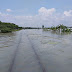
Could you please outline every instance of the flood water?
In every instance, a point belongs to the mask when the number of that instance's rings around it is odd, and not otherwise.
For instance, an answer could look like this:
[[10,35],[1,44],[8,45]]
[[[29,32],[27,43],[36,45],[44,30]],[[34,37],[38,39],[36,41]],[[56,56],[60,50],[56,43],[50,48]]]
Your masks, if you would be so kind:
[[72,72],[72,33],[68,34],[63,34],[55,33],[51,31],[44,31],[41,29],[36,30],[32,29],[30,30],[23,30],[11,33],[4,34],[0,33],[0,72]]

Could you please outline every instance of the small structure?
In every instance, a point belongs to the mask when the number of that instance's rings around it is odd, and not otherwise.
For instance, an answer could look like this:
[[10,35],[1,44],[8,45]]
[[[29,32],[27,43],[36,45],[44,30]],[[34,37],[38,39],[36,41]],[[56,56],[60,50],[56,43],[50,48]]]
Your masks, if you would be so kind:
[[44,28],[44,25],[42,25],[42,28]]

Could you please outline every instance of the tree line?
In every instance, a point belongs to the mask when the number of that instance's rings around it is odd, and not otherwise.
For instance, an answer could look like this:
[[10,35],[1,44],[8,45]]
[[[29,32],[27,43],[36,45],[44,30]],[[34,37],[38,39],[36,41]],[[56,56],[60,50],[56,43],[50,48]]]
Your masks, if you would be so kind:
[[17,25],[13,23],[9,23],[3,22],[0,21],[0,32],[5,33],[11,32],[15,30],[19,30],[23,28],[21,27],[20,27]]

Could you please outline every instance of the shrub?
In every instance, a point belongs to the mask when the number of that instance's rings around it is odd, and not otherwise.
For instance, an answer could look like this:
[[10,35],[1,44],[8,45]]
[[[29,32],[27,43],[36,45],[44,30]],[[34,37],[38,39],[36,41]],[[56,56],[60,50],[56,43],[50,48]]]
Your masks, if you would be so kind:
[[9,28],[5,28],[1,30],[1,33],[8,33],[13,31]]

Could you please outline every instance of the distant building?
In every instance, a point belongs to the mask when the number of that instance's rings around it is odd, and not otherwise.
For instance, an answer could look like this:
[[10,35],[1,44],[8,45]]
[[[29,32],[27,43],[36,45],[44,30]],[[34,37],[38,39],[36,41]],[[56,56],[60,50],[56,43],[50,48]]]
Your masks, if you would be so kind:
[[42,28],[44,28],[44,25],[42,25]]

